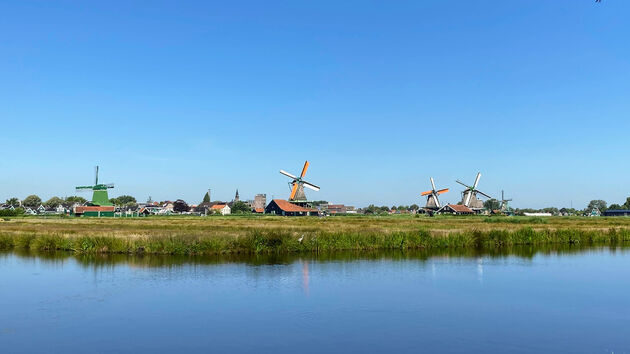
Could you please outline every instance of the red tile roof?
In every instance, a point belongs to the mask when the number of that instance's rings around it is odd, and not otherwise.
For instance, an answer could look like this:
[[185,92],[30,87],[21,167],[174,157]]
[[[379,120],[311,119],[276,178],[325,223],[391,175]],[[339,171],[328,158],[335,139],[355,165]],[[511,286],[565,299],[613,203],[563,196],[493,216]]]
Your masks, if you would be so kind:
[[253,211],[256,213],[264,213],[264,208],[257,208]]
[[75,210],[75,213],[94,212],[99,212],[97,211],[106,212],[112,212],[115,210],[115,206],[76,206],[74,210]]
[[457,205],[449,204],[448,206],[452,209],[457,212],[464,213],[474,213],[472,210],[464,205]]
[[214,205],[210,208],[213,209],[222,209],[226,207],[228,205],[224,204],[218,204]]
[[273,199],[272,201],[276,203],[280,209],[286,212],[314,212],[318,210],[314,209],[305,208],[281,199]]

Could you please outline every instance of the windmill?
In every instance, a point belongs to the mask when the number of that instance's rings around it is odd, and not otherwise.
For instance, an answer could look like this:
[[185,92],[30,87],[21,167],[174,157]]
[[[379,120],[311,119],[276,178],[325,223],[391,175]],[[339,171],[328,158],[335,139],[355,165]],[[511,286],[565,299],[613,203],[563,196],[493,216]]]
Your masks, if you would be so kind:
[[304,180],[303,179],[309,166],[309,162],[305,161],[302,171],[299,177],[297,177],[283,170],[278,171],[282,174],[292,179],[292,180],[289,184],[291,191],[289,201],[294,202],[305,202],[307,201],[304,190],[304,186],[318,192],[321,188]]
[[76,187],[76,191],[88,190],[88,189],[93,191],[93,195],[92,199],[91,204],[97,206],[112,206],[113,204],[109,201],[107,189],[114,188],[114,184],[99,184],[98,179],[99,166],[95,166],[95,182],[93,186],[80,186]]
[[427,202],[425,208],[426,209],[438,209],[441,207],[438,196],[441,194],[448,192],[449,190],[448,188],[439,190],[436,190],[435,184],[433,179],[434,178],[430,177],[431,184],[432,186],[432,190],[426,191],[422,193],[421,192],[421,196],[427,196]]
[[475,180],[473,186],[469,186],[458,180],[455,181],[467,188],[462,193],[462,204],[472,209],[483,209],[483,202],[477,198],[477,193],[488,198],[492,198],[490,196],[482,192],[477,189],[478,183],[482,173],[478,173]]
[[501,212],[503,212],[504,213],[509,211],[510,209],[509,205],[508,207],[508,202],[513,200],[511,199],[505,199],[504,194],[504,192],[503,189],[501,194],[502,196],[500,207]]

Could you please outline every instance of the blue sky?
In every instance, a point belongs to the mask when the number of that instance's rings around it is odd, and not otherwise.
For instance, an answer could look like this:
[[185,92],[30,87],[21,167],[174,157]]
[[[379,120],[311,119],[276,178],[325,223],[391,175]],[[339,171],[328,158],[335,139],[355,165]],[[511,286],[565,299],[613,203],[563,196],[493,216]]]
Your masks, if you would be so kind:
[[481,170],[480,190],[497,197],[504,188],[516,207],[583,206],[592,198],[620,202],[630,195],[628,152],[630,97],[630,2],[615,0],[497,1],[273,1],[201,1],[143,2],[17,1],[0,3],[0,140],[5,149],[0,161],[0,199],[35,193],[43,197],[74,195],[74,187],[93,181],[93,165],[101,165],[101,181],[117,183],[111,195],[130,194],[141,200],[183,199],[198,203],[207,188],[213,189],[213,199],[230,200],[238,187],[244,199],[260,192],[278,198],[288,197],[287,179],[278,172],[279,168],[297,174],[306,158],[312,163],[306,179],[323,187],[319,193],[306,191],[309,197],[360,206],[422,203],[419,193],[427,189],[432,175],[440,187],[451,187],[445,199],[454,203],[460,197],[455,178],[471,183]]

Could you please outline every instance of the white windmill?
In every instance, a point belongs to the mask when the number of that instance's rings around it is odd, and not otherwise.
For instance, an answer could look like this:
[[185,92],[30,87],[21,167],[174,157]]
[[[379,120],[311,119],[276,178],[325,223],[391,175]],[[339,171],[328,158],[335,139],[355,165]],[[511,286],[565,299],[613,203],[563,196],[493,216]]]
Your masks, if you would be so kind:
[[477,187],[482,173],[478,173],[475,180],[473,186],[469,186],[458,180],[455,181],[467,188],[462,192],[462,204],[472,209],[483,209],[483,202],[477,198],[477,193],[488,198],[492,198],[490,196],[478,190]]
[[307,200],[304,191],[304,187],[306,187],[316,191],[320,191],[320,187],[317,186],[304,180],[303,179],[309,166],[309,162],[305,161],[300,177],[295,176],[283,170],[278,171],[282,174],[292,179],[289,183],[291,190],[289,201],[296,202],[306,202]]
[[441,208],[441,205],[439,201],[439,195],[447,192],[450,190],[448,188],[437,190],[435,186],[434,179],[430,177],[431,184],[432,186],[432,190],[426,191],[420,194],[422,196],[426,196],[427,198],[425,209],[435,210]]
[[501,212],[505,212],[509,211],[510,207],[509,208],[508,202],[512,201],[512,199],[505,199],[504,195],[504,191],[502,189],[501,193],[502,191],[501,195],[502,195],[500,207]]

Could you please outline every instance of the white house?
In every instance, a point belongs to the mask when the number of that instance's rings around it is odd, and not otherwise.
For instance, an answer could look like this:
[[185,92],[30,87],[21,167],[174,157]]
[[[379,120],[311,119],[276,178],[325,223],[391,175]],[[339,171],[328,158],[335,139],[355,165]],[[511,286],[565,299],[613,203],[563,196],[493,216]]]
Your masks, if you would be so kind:
[[222,216],[223,215],[226,215],[231,214],[231,208],[226,204],[215,204],[217,205],[213,205],[210,209],[214,212],[220,212]]

